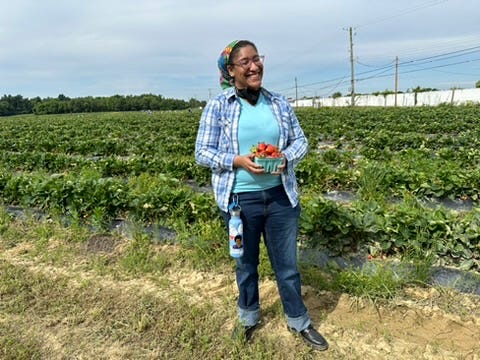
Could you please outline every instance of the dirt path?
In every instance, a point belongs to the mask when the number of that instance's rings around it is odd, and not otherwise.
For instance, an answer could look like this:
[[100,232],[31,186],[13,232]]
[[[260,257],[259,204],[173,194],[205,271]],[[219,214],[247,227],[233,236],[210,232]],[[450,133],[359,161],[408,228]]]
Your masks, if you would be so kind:
[[[329,340],[331,347],[329,352],[318,354],[317,358],[346,359],[455,359],[475,360],[480,359],[480,296],[461,294],[452,291],[431,289],[409,289],[409,300],[402,299],[394,300],[384,304],[374,304],[368,300],[361,301],[344,294],[339,296],[330,292],[319,292],[305,285],[303,289],[305,302],[317,327]],[[198,302],[200,296],[204,299],[221,298],[236,290],[232,278],[190,272],[182,274],[168,274]],[[257,337],[279,337],[286,343],[293,341],[290,333],[286,330],[284,320],[278,317],[266,319]],[[268,307],[279,301],[275,282],[266,279],[261,285],[262,307]],[[227,331],[233,326],[233,322],[225,325]]]
[[[344,294],[336,294],[329,292],[319,292],[307,286],[303,288],[304,297],[315,325],[329,340],[331,347],[327,352],[311,354],[312,358],[333,359],[457,359],[476,360],[480,359],[480,300],[478,296],[462,294],[440,289],[410,289],[407,296],[381,304],[375,304],[367,300],[359,300]],[[101,287],[112,289],[117,288],[126,294],[131,293],[143,293],[168,298],[169,290],[146,277],[133,278],[127,281],[115,280],[108,276],[98,274],[92,271],[82,273],[81,268],[52,266],[22,255],[29,252],[27,247],[18,246],[1,254],[0,259],[14,265],[26,266],[32,271],[41,273],[52,277],[60,276],[67,279],[74,286],[87,280]],[[173,269],[163,274],[164,280],[176,285],[171,288],[171,292],[181,290],[190,300],[192,304],[204,301],[214,302],[215,306],[226,307],[225,300],[234,304],[234,295],[236,291],[233,274],[217,274]],[[280,346],[293,347],[299,340],[291,335],[286,329],[283,317],[278,314],[270,312],[255,337],[253,342],[268,338],[275,338]],[[279,302],[275,282],[265,279],[261,284],[262,308],[274,307]],[[60,351],[60,346],[52,335],[51,348]],[[224,324],[225,331],[230,332],[233,325],[233,319]],[[122,358],[122,349],[117,349],[112,345],[111,352]],[[296,358],[291,354],[285,354],[285,359]]]
[[[375,305],[369,301],[360,301],[344,294],[339,296],[328,292],[319,292],[305,286],[304,295],[307,306],[317,327],[328,339],[331,345],[330,350],[322,355],[318,354],[318,358],[347,359],[480,359],[480,306],[478,297],[456,294],[451,294],[452,305],[461,308],[463,315],[454,314],[440,308],[436,302],[443,297],[437,290],[411,290],[411,299],[391,301],[382,305]],[[265,336],[275,336],[267,334],[280,334],[285,341],[291,341],[291,336],[286,329],[283,321],[275,319],[264,326],[260,331]],[[264,305],[276,301],[277,297],[275,284],[269,281],[263,283],[261,292]]]

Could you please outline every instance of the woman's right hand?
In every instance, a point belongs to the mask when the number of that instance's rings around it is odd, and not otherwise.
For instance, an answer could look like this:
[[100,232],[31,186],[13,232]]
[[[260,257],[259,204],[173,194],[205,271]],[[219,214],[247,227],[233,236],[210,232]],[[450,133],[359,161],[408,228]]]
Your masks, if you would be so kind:
[[243,155],[239,155],[235,156],[234,161],[234,168],[242,168],[249,172],[253,173],[254,174],[263,174],[264,170],[262,166],[254,162],[254,160],[255,154],[251,153],[253,154]]

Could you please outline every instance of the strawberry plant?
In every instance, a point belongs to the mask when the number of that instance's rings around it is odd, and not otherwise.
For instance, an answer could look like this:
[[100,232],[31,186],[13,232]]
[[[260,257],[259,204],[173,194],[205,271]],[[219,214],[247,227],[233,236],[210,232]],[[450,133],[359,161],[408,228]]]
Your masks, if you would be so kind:
[[[295,168],[303,209],[300,227],[305,245],[326,248],[337,255],[363,248],[389,255],[399,255],[412,250],[436,253],[440,262],[458,265],[465,269],[479,269],[478,208],[480,204],[480,145],[478,115],[479,105],[406,108],[298,108],[296,113],[309,142],[309,152]],[[163,221],[185,229],[200,221],[208,230],[210,221],[219,221],[212,192],[201,188],[210,184],[211,170],[196,165],[193,153],[200,112],[174,111],[149,114],[138,112],[3,117],[0,129],[0,202],[5,205],[32,207],[76,217],[86,222],[102,223],[106,219],[117,217],[131,217],[147,223]],[[261,141],[250,149],[258,161],[282,161],[282,154],[276,145]],[[334,191],[349,192],[353,200],[349,203],[327,201],[322,195]],[[443,206],[446,200],[463,208],[452,211]]]

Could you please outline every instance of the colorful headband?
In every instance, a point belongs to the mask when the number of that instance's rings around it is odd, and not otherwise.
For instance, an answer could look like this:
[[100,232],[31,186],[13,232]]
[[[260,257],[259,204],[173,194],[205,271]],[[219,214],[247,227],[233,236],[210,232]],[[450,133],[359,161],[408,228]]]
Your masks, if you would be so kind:
[[234,81],[233,77],[229,73],[227,67],[229,65],[229,61],[230,55],[232,51],[235,46],[240,40],[235,40],[230,43],[225,47],[221,53],[217,63],[220,73],[220,86],[224,89],[234,86]]

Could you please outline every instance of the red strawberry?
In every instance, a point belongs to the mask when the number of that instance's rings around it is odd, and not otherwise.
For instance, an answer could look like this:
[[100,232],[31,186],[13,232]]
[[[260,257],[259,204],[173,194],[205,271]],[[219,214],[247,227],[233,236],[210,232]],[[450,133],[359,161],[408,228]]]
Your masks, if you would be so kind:
[[267,143],[263,142],[259,142],[256,146],[254,144],[251,148],[251,153],[255,154],[255,157],[260,158],[278,158],[283,156],[280,151],[278,147],[272,144]]
[[265,150],[265,151],[267,155],[271,155],[272,153],[276,152],[276,147],[274,145],[268,144]]
[[265,150],[267,146],[268,145],[263,142],[262,142],[258,144],[257,147],[257,151],[264,152],[262,151],[266,151]]

